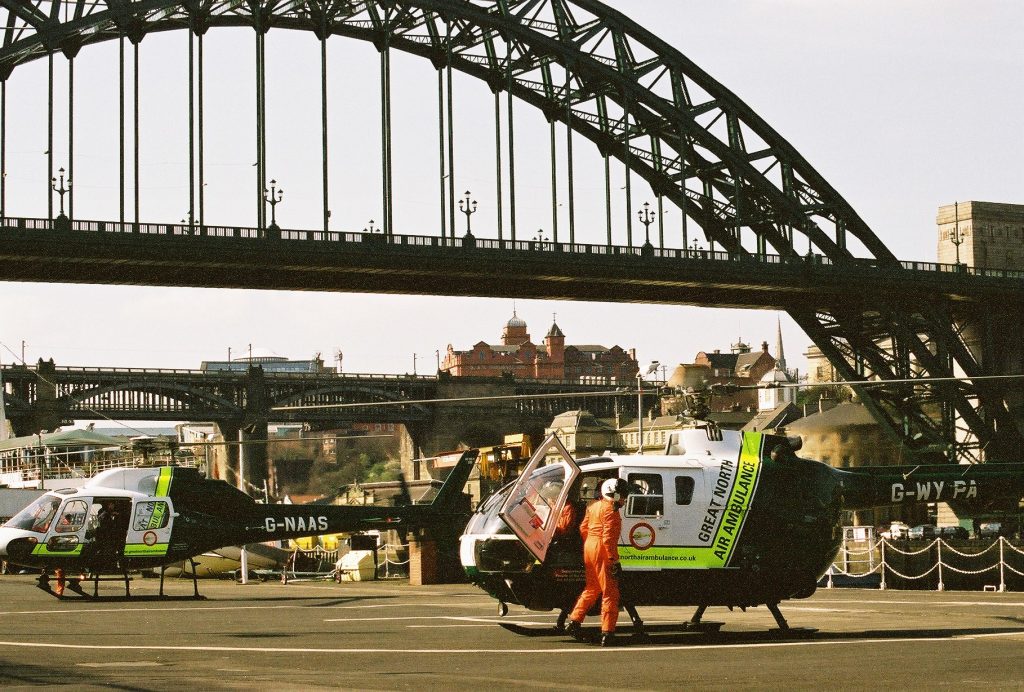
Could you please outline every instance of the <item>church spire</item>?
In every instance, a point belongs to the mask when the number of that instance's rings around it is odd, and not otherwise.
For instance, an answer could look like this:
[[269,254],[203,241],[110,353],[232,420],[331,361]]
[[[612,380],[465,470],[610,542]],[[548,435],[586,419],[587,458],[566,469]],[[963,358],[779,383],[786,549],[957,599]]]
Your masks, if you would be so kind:
[[776,365],[779,370],[785,371],[786,369],[782,335],[781,328],[781,318],[777,316],[777,322],[776,361],[777,361]]

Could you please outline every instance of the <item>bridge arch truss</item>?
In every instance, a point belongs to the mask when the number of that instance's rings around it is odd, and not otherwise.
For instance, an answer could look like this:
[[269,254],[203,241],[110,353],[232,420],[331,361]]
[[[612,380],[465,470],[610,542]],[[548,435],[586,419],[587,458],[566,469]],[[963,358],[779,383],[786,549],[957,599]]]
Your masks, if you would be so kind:
[[[900,272],[897,260],[842,197],[790,144],[740,99],[678,51],[622,14],[593,0],[0,0],[0,16],[5,30],[0,48],[0,80],[5,81],[20,64],[61,53],[71,60],[88,44],[125,39],[137,44],[153,31],[188,30],[201,37],[211,27],[253,27],[258,47],[269,28],[311,31],[323,42],[331,35],[372,42],[385,57],[393,49],[429,59],[438,70],[454,69],[485,81],[493,91],[535,106],[550,120],[593,142],[605,158],[621,161],[627,172],[627,206],[630,175],[642,177],[660,199],[677,206],[709,239],[737,259],[771,251],[786,258],[808,251],[839,267],[865,261]],[[925,385],[929,378],[994,374],[999,365],[968,348],[964,315],[940,297],[930,304],[906,305],[895,295],[883,301],[853,295],[842,304],[792,304],[786,309],[847,380],[921,378],[922,384],[865,389],[865,402],[915,449],[955,440],[957,457],[976,461],[984,448],[997,454],[1020,447],[1021,432],[1006,403],[1007,386],[990,381]],[[988,334],[1002,317],[996,316],[976,326]],[[266,185],[261,167],[259,189]]]

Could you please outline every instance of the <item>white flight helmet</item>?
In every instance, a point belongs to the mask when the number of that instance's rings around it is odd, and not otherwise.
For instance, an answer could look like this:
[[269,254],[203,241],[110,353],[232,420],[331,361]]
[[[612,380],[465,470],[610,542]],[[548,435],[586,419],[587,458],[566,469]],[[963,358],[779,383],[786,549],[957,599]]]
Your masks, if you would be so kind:
[[605,498],[617,501],[625,500],[628,493],[628,484],[624,479],[618,478],[609,478],[602,483],[601,488],[601,496]]

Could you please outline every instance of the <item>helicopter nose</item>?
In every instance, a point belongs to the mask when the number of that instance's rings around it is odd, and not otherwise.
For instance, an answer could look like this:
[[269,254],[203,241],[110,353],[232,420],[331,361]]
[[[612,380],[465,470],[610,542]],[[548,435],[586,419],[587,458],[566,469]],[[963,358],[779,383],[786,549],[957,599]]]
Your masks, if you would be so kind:
[[8,544],[13,537],[9,529],[0,528],[0,558],[4,558],[8,557]]
[[0,527],[0,559],[8,559],[14,557],[21,557],[23,552],[26,554],[31,551],[36,543],[35,535],[30,532],[7,528]]

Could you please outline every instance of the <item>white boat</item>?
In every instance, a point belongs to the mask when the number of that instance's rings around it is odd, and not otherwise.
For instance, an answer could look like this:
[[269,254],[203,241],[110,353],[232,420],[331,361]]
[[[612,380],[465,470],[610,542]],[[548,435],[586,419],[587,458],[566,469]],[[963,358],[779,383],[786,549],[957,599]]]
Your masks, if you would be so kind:
[[[226,576],[241,570],[241,546],[228,546],[199,555],[194,559],[196,576],[201,578]],[[281,569],[292,555],[290,551],[259,543],[245,545],[249,570],[266,570]],[[187,560],[182,563],[166,567],[165,573],[167,577],[185,576],[192,577],[192,564]]]

